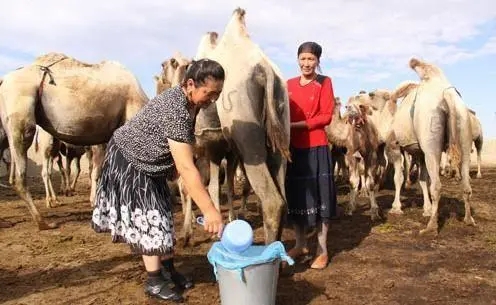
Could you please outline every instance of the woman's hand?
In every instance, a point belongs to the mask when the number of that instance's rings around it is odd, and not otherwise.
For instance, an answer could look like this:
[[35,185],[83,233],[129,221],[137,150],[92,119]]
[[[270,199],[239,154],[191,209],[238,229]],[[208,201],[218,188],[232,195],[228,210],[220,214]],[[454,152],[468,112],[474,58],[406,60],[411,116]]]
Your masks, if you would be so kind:
[[220,238],[222,234],[224,224],[223,223],[222,215],[214,207],[209,209],[204,214],[204,230],[208,232],[213,234],[217,233],[218,237]]
[[292,122],[290,123],[290,127],[294,129],[306,129],[308,128],[306,122],[307,121],[299,121],[297,122]]
[[175,141],[171,139],[168,139],[169,145],[178,173],[182,178],[187,191],[196,204],[200,209],[204,217],[205,224],[204,225],[205,230],[211,233],[216,233],[220,236],[223,228],[222,217],[220,213],[216,210],[212,201],[202,182],[200,174],[194,163],[193,154],[193,147],[189,144]]

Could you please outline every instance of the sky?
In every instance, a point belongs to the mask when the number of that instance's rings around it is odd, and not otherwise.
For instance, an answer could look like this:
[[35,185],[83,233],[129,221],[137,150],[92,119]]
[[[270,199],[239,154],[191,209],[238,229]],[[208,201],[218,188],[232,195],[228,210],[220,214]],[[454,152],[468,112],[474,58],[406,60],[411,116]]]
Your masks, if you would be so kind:
[[47,52],[61,52],[83,61],[96,63],[105,60],[118,60],[134,73],[150,98],[156,93],[153,76],[160,73],[161,63],[178,50],[189,58],[194,56],[201,37],[206,31],[215,31],[222,34],[236,7],[246,9],[246,24],[251,37],[282,71],[285,79],[298,75],[296,52],[299,44],[308,40],[319,42],[324,50],[321,62],[322,72],[333,79],[335,95],[345,100],[361,90],[392,89],[405,80],[418,80],[418,76],[408,66],[409,59],[414,56],[438,65],[461,94],[468,107],[474,110],[481,121],[485,138],[496,138],[496,97],[490,87],[496,84],[496,2],[492,0],[418,0],[414,1],[396,0],[331,0],[280,1],[270,0],[191,0],[187,1],[123,0],[17,0],[5,2],[0,10],[0,76],[31,61],[36,57]]

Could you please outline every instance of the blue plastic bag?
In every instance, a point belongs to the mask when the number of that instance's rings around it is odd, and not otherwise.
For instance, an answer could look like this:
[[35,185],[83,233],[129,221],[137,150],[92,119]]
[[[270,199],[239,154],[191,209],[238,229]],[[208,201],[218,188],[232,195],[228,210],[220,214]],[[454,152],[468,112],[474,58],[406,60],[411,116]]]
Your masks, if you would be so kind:
[[285,261],[290,265],[294,264],[293,259],[287,255],[283,244],[279,241],[276,241],[268,245],[260,246],[251,246],[246,250],[240,253],[232,253],[226,250],[220,242],[215,242],[212,246],[207,255],[208,260],[214,269],[214,273],[217,280],[217,265],[223,266],[222,268],[230,270],[236,270],[239,274],[240,280],[243,280],[243,269],[248,266],[268,263],[278,259]]

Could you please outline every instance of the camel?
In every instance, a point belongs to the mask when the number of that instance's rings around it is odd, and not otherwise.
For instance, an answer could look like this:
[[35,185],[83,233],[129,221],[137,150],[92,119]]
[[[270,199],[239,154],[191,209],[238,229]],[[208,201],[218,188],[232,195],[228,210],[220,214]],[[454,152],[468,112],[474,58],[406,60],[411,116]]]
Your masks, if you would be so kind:
[[[92,152],[90,147],[76,146],[59,141],[41,128],[37,126],[34,142],[35,146],[34,148],[35,152],[41,151],[43,160],[42,165],[42,170],[41,174],[43,179],[46,195],[46,208],[52,208],[54,204],[58,202],[57,197],[52,185],[51,177],[53,161],[56,161],[60,172],[62,181],[61,186],[60,193],[69,196],[73,196],[75,191],[75,186],[80,173],[80,159],[84,153],[88,153],[89,165],[89,174],[91,178],[93,165],[92,162]],[[71,171],[72,160],[74,160],[76,164],[76,172],[73,180],[70,183]],[[62,156],[65,156],[66,160],[66,165],[64,168],[62,161]]]
[[[431,232],[437,234],[438,224],[438,206],[440,197],[441,183],[439,176],[439,165],[442,151],[448,146],[448,152],[453,158],[454,164],[461,167],[462,184],[465,207],[465,223],[475,226],[475,221],[471,215],[470,202],[472,191],[469,179],[470,152],[472,139],[469,117],[469,112],[457,90],[449,81],[439,67],[416,58],[412,58],[409,63],[411,69],[415,71],[420,78],[420,82],[404,82],[397,87],[390,97],[393,102],[402,97],[404,99],[394,115],[388,137],[387,149],[389,161],[393,163],[395,168],[395,186],[396,190],[394,202],[389,213],[398,214],[402,213],[399,197],[400,189],[403,182],[403,175],[401,171],[401,149],[405,149],[413,158],[418,160],[420,169],[419,181],[424,195],[424,216],[430,217],[427,227],[419,232],[423,234]],[[428,190],[427,185],[428,178],[431,182]]]
[[[228,220],[231,221],[235,219],[234,210],[234,180],[237,171],[239,176],[243,172],[242,165],[238,166],[239,162],[239,157],[230,144],[225,138],[221,128],[221,123],[217,111],[216,103],[212,103],[207,107],[200,110],[196,117],[195,126],[195,153],[198,161],[207,162],[209,171],[205,174],[208,176],[208,189],[217,210],[220,211],[220,170],[224,168],[225,176],[225,182],[227,185],[227,198],[229,210],[229,216]],[[192,199],[184,188],[182,181],[178,182],[183,208],[184,218],[183,231],[184,245],[188,245],[192,232],[192,225],[194,216],[192,210]],[[214,50],[217,45],[218,34],[215,32],[207,32],[201,38],[195,59],[200,59],[208,55]],[[246,212],[246,203],[250,190],[250,186],[247,180],[244,179],[243,187],[242,204],[238,217]]]
[[333,113],[333,118],[330,124],[326,128],[328,139],[333,145],[346,148],[346,160],[348,164],[349,171],[350,197],[349,203],[345,211],[347,215],[352,215],[356,208],[356,199],[360,182],[360,160],[363,160],[363,171],[366,178],[363,188],[367,189],[370,201],[370,215],[372,220],[377,220],[381,218],[379,207],[376,201],[375,195],[378,190],[380,174],[378,156],[383,150],[379,147],[378,132],[375,126],[368,121],[367,117],[371,114],[371,110],[369,106],[351,102],[355,97],[351,97],[348,103],[344,117],[341,117],[340,112],[341,103],[336,101]]
[[[200,117],[205,115],[206,127],[213,117],[213,128],[220,130],[226,141],[239,158],[248,179],[255,193],[260,199],[263,211],[265,242],[269,243],[280,239],[282,231],[282,218],[284,209],[286,205],[284,185],[287,160],[290,160],[289,149],[289,103],[286,84],[279,69],[270,61],[260,48],[251,39],[246,27],[244,9],[236,8],[233,13],[218,44],[206,57],[218,61],[226,71],[226,77],[222,94],[216,102],[215,107],[219,121],[215,125],[215,116],[209,118],[204,112],[200,111],[197,117],[197,124]],[[216,177],[212,174],[210,184],[215,183]],[[226,173],[226,178],[230,181],[231,174]],[[219,194],[211,194],[215,199]]]
[[57,223],[47,223],[35,207],[31,194],[26,184],[26,172],[27,150],[33,139],[37,125],[59,140],[75,145],[92,146],[93,156],[92,189],[90,200],[93,204],[97,180],[99,176],[104,155],[104,147],[116,129],[138,112],[149,100],[136,77],[123,65],[115,61],[105,61],[95,64],[85,63],[64,54],[52,52],[39,56],[30,64],[13,71],[4,76],[0,89],[0,104],[1,120],[9,139],[12,160],[15,165],[15,188],[20,197],[25,201],[32,216],[40,230],[51,229],[58,227]]
[[154,79],[156,86],[156,93],[157,95],[168,89],[177,85],[183,80],[185,73],[187,68],[192,61],[185,57],[179,52],[176,52],[173,56],[162,62],[162,70],[159,76],[155,75]]
[[[476,115],[475,111],[469,109],[470,122],[472,133],[472,140],[476,149],[477,157],[477,171],[476,178],[478,179],[482,178],[481,171],[481,157],[483,142],[483,137],[482,126],[479,120]],[[448,171],[446,171],[446,163],[450,161],[450,157],[443,150],[441,161],[441,175],[448,175]],[[456,179],[461,179],[459,167],[455,167],[454,170]]]

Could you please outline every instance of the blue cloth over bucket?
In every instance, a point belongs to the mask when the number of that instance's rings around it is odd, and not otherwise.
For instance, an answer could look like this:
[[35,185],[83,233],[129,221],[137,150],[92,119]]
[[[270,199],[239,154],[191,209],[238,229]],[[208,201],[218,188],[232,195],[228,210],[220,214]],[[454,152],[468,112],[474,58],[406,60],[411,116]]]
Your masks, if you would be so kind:
[[236,270],[239,274],[240,280],[244,281],[243,272],[243,268],[253,265],[257,265],[271,262],[278,259],[285,261],[290,265],[294,264],[293,259],[287,255],[283,244],[279,241],[276,241],[268,245],[260,246],[253,245],[241,253],[233,253],[226,250],[220,242],[215,242],[212,246],[207,255],[208,260],[214,269],[214,273],[217,280],[217,264],[228,270]]

